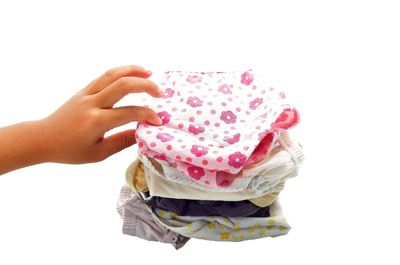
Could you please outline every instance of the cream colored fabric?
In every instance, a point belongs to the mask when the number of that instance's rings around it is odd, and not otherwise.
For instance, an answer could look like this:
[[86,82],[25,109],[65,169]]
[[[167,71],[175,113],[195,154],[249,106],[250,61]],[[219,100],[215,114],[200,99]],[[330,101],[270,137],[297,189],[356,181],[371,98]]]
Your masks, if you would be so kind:
[[250,203],[251,202],[256,205],[260,207],[265,207],[270,205],[275,201],[278,196],[280,192],[273,192],[271,193],[266,194],[263,196],[255,198],[251,199],[250,198]]
[[[167,181],[163,178],[158,176],[157,174],[146,168],[144,168],[145,173],[145,177],[150,195],[169,198],[201,200],[214,200],[237,201],[250,199],[255,205],[262,207],[268,206],[269,204],[263,206],[259,195],[251,192],[226,192],[222,193],[199,190],[190,186],[183,185]],[[135,176],[134,173],[141,161],[137,159],[131,163],[126,171],[126,181],[128,186],[132,189],[140,190],[135,186],[134,182],[142,182],[142,180],[138,181]],[[283,188],[285,184],[281,184],[276,186],[274,190],[275,193],[279,193]],[[268,193],[263,196],[270,197]],[[254,203],[252,199],[256,199]]]

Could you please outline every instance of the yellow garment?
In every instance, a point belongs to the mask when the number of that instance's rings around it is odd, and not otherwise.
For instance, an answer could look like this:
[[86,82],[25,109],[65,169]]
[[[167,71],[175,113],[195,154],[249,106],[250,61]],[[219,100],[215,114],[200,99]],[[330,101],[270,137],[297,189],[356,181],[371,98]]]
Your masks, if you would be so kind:
[[255,205],[261,207],[265,207],[271,205],[275,200],[278,197],[279,193],[280,192],[271,192],[261,197],[250,199],[248,200],[251,202]]
[[136,159],[135,160],[127,169],[126,172],[126,181],[129,187],[132,189],[142,192],[147,192],[148,188],[147,183],[145,177],[144,166],[143,164],[140,160]]

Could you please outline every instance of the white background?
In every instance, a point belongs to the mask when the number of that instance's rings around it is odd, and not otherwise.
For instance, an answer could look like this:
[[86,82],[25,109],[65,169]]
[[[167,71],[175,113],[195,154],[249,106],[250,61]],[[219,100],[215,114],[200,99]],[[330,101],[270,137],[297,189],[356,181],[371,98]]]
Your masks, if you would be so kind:
[[[306,161],[299,176],[287,183],[281,199],[284,213],[293,229],[287,236],[235,243],[212,242],[192,239],[182,250],[176,251],[169,245],[147,241],[121,234],[121,221],[115,210],[116,200],[124,180],[125,167],[135,157],[136,147],[129,148],[101,163],[75,166],[70,165],[44,164],[19,170],[0,176],[0,264],[162,264],[207,264],[348,264],[352,263],[399,264],[400,214],[398,116],[400,80],[400,7],[397,1],[153,1],[64,1],[2,1],[0,5],[0,126],[45,117],[93,79],[109,68],[126,64],[140,64],[149,69],[226,70],[250,66],[265,73],[275,86],[285,90],[299,110],[303,121],[292,131],[305,148]],[[141,104],[132,94],[120,104]],[[125,127],[135,128],[135,123]]]

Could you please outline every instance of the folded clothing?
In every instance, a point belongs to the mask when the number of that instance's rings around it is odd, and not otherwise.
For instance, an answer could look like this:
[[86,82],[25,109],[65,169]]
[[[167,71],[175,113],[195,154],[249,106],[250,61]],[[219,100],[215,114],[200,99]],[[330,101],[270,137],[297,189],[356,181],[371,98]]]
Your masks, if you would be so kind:
[[136,136],[140,154],[162,160],[172,164],[178,171],[182,172],[203,185],[216,187],[230,185],[229,180],[224,181],[225,176],[221,175],[216,182],[216,172],[220,171],[236,175],[244,166],[257,162],[267,155],[269,146],[276,133],[294,126],[298,121],[298,112],[286,102],[286,97],[284,93],[268,86],[262,77],[250,70],[242,72],[166,72],[160,83],[161,88],[165,90],[165,95],[159,99],[152,99],[148,106],[156,110],[163,121],[163,126],[153,126],[143,122],[139,122],[136,132]]
[[145,106],[154,109],[163,122],[162,126],[153,126],[143,121],[138,123],[135,135],[138,145],[138,157],[126,170],[126,185],[122,189],[118,210],[124,221],[122,232],[151,240],[169,243],[176,248],[181,247],[191,238],[221,241],[240,241],[271,236],[279,236],[288,233],[290,227],[282,213],[278,197],[283,188],[287,179],[296,176],[304,158],[302,147],[290,137],[287,131],[299,122],[298,111],[288,103],[284,93],[269,86],[263,77],[250,70],[241,72],[193,72],[171,71],[163,73],[161,79],[155,80],[165,92],[164,97],[157,99],[151,98]]
[[[200,200],[223,201],[236,201],[247,200],[260,207],[265,207],[271,204],[279,194],[284,187],[284,183],[281,183],[274,187],[272,192],[266,193],[260,196],[254,193],[248,191],[238,192],[212,192],[200,190],[192,187],[168,181],[154,173],[149,169],[143,166],[143,165],[139,159],[135,159],[128,167],[126,171],[126,182],[129,187],[138,191],[139,192],[149,191],[150,196],[155,196],[169,198],[183,199]],[[143,182],[144,186],[136,185]],[[145,179],[142,178],[144,174]]]
[[186,237],[218,241],[240,241],[261,238],[270,236],[273,237],[284,235],[288,233],[291,228],[283,216],[278,199],[270,207],[270,217],[231,217],[209,216],[180,216],[173,212],[164,211],[159,209],[153,209],[152,212],[153,217],[156,221],[170,230]]
[[195,238],[219,241],[240,241],[265,237],[269,236],[273,237],[286,234],[291,229],[282,213],[278,198],[268,207],[269,215],[265,217],[235,217],[213,216],[181,216],[176,212],[167,211],[150,207],[146,204],[152,196],[144,196],[138,190],[125,186],[121,190],[120,198],[117,209],[124,220],[123,231],[126,234],[137,236],[147,240],[164,242],[172,244],[177,249],[181,247],[187,242],[189,238]]
[[247,200],[243,201],[207,201],[197,200],[175,199],[153,196],[145,203],[153,208],[173,212],[181,216],[211,216],[234,217],[269,217],[269,207],[259,207]]
[[175,249],[178,249],[185,245],[190,238],[188,238],[170,230],[156,222],[155,222],[149,209],[135,194],[127,185],[121,188],[120,195],[117,206],[117,210],[123,220],[123,233],[129,235],[138,237],[150,241],[155,241],[172,244]]
[[300,145],[292,139],[287,131],[282,131],[275,142],[272,146],[268,155],[261,160],[242,169],[239,173],[235,174],[226,173],[221,171],[217,171],[217,181],[219,181],[219,176],[223,176],[225,181],[230,181],[229,185],[219,186],[210,186],[201,184],[185,174],[180,172],[175,168],[163,161],[141,155],[139,155],[139,159],[143,162],[146,168],[153,170],[157,174],[169,181],[195,187],[195,188],[208,191],[221,192],[237,192],[249,190],[260,196],[269,192],[275,192],[274,188],[282,183],[288,178],[296,176],[299,168],[304,159],[303,151]]

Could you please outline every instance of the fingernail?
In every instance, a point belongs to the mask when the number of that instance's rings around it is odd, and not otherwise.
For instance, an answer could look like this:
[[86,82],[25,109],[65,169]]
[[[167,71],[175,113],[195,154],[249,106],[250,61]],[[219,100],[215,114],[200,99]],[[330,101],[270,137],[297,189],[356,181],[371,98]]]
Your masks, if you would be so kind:
[[160,96],[164,96],[165,94],[165,92],[161,89],[158,87],[157,86],[157,90]]
[[148,120],[150,121],[155,125],[162,125],[163,123],[163,122],[159,116],[157,116]]
[[146,72],[150,75],[152,75],[153,72],[149,70],[146,70]]

